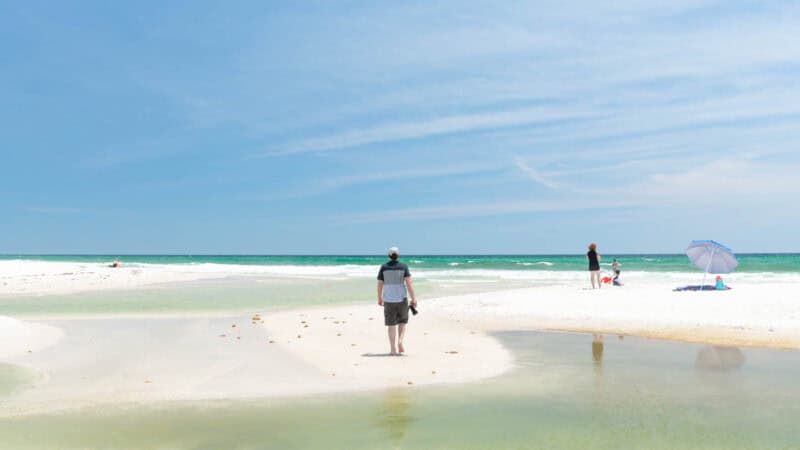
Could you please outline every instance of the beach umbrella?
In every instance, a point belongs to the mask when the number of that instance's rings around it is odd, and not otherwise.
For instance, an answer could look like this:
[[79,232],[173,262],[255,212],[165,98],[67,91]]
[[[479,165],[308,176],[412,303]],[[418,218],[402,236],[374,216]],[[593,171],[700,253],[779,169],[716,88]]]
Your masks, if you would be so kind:
[[686,253],[693,265],[704,271],[702,287],[704,284],[707,273],[722,274],[726,274],[731,272],[737,267],[738,262],[732,250],[729,248],[713,240],[693,240],[687,248]]

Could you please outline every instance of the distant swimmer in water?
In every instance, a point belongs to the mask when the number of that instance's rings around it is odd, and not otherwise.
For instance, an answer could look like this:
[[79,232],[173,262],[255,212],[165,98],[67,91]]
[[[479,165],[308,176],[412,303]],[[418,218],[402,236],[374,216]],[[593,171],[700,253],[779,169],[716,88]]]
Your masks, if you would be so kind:
[[114,259],[114,260],[110,265],[110,267],[115,268],[121,267],[121,265],[119,261],[119,259],[118,257]]

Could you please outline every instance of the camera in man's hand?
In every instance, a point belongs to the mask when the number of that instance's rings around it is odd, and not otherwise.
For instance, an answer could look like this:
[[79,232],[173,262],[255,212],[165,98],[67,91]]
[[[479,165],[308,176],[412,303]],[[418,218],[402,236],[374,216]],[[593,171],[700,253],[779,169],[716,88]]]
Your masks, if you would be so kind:
[[413,315],[417,315],[418,313],[417,309],[416,308],[413,304],[410,304],[409,307]]

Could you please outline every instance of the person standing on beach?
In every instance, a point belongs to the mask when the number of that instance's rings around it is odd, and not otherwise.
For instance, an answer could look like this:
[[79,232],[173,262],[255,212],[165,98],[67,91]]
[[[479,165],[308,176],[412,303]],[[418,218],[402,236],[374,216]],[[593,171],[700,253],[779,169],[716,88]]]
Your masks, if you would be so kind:
[[586,255],[589,265],[590,277],[593,290],[595,287],[595,279],[596,281],[598,289],[602,287],[600,276],[600,264],[599,264],[601,257],[596,251],[596,244],[592,242],[589,246],[589,250]]
[[417,303],[408,266],[398,261],[400,255],[398,247],[391,247],[388,251],[389,261],[381,266],[378,275],[377,293],[378,297],[378,305],[384,307],[384,317],[387,328],[391,355],[403,354],[405,350],[403,343],[409,310],[408,294],[410,294],[412,306],[416,307]]

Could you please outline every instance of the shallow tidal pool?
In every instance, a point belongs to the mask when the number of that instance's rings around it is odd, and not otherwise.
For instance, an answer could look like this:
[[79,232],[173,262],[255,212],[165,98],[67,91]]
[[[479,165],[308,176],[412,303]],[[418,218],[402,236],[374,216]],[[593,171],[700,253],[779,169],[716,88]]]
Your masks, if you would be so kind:
[[[409,386],[384,391],[290,399],[225,402],[201,402],[148,406],[126,405],[20,417],[0,417],[0,447],[19,449],[40,448],[235,449],[529,449],[672,449],[676,448],[709,449],[800,449],[800,352],[762,349],[719,347],[609,335],[601,336],[566,333],[506,332],[495,335],[514,352],[517,365],[510,373],[475,384],[419,387]],[[2,365],[0,379],[7,387],[0,390],[0,412],[3,400],[24,387],[26,375],[17,368]]]

